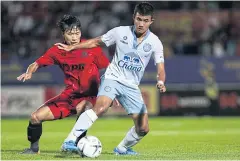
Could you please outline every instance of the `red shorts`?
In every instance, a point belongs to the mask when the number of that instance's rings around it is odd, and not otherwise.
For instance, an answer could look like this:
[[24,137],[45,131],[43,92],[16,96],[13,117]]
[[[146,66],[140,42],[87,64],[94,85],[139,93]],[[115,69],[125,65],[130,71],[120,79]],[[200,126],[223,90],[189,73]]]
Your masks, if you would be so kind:
[[78,98],[72,97],[63,92],[59,95],[51,99],[46,102],[45,101],[45,105],[49,107],[51,111],[54,116],[54,119],[60,119],[73,115],[77,113],[76,108],[76,107],[80,102],[84,100],[88,101],[92,103],[92,105],[95,105],[96,101],[96,97],[95,96],[89,97],[84,97]]

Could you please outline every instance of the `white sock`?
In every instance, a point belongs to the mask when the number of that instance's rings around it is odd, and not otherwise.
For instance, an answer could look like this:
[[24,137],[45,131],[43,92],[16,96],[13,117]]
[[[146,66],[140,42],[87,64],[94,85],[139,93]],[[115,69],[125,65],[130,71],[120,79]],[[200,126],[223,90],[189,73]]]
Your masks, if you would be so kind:
[[133,126],[127,133],[125,137],[119,144],[117,147],[120,152],[126,152],[127,148],[131,147],[137,144],[142,138],[143,137],[138,136],[138,135],[135,130],[135,126]]
[[98,117],[95,112],[91,109],[87,110],[79,116],[79,117],[73,128],[66,139],[64,140],[67,141],[71,140],[76,141],[79,136],[91,127],[93,123],[97,120]]

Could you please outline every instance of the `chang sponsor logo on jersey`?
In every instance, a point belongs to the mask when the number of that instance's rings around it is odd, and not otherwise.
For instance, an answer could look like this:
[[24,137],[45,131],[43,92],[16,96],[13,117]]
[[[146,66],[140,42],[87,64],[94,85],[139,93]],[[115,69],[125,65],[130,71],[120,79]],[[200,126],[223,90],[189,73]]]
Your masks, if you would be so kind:
[[136,56],[132,56],[125,54],[123,58],[123,60],[118,61],[118,66],[124,68],[128,70],[139,72],[141,71],[142,67],[140,63],[140,58]]

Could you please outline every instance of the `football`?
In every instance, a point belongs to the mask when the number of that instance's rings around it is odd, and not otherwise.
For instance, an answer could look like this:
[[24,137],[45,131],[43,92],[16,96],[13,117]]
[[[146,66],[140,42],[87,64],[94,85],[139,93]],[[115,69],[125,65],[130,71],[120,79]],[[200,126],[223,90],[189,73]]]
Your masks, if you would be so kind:
[[99,157],[102,151],[102,145],[100,141],[97,137],[93,136],[86,136],[84,137],[80,140],[79,141],[77,145],[80,151],[80,155],[83,157],[87,157],[94,158]]

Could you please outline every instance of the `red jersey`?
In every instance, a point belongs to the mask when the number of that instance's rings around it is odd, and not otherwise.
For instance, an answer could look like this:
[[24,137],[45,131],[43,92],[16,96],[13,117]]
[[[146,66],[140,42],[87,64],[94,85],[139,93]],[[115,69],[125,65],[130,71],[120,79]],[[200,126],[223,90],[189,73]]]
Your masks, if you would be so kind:
[[54,64],[59,66],[64,73],[65,77],[64,82],[66,86],[65,92],[69,95],[74,97],[78,97],[97,96],[98,89],[100,82],[100,76],[99,69],[106,68],[109,64],[109,60],[105,55],[100,47],[89,49],[80,49],[69,51],[60,50],[57,46],[53,46],[42,56],[35,61],[41,67],[52,65]]

